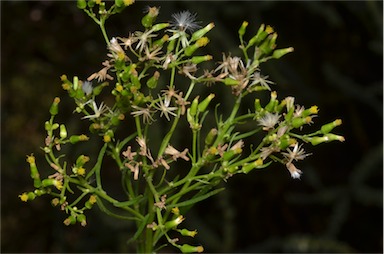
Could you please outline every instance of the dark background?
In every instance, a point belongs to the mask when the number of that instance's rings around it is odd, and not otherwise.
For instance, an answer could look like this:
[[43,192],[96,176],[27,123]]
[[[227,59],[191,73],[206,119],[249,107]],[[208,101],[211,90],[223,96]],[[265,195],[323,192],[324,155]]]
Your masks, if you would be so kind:
[[[211,42],[205,50],[213,51],[217,61],[221,60],[221,52],[233,51],[232,55],[239,53],[237,31],[243,20],[249,21],[248,36],[253,35],[261,23],[270,24],[278,32],[278,48],[293,46],[296,50],[279,61],[272,61],[262,66],[262,72],[275,82],[280,99],[291,94],[296,97],[296,102],[303,105],[319,105],[320,115],[315,122],[320,125],[341,117],[343,124],[334,131],[346,137],[345,143],[334,142],[307,149],[314,154],[297,166],[304,171],[301,181],[291,179],[286,169],[280,165],[246,175],[237,175],[229,180],[226,191],[198,205],[186,215],[186,228],[196,228],[199,232],[193,243],[203,244],[207,252],[383,252],[382,184],[383,180],[382,118],[383,36],[383,5],[381,1],[293,2],[238,2],[202,2],[196,1],[164,2],[136,2],[121,14],[108,20],[109,36],[127,36],[129,31],[141,29],[138,22],[146,5],[161,6],[159,21],[169,21],[172,13],[186,9],[197,13],[202,26],[212,21],[217,25],[210,35]],[[106,53],[104,41],[96,25],[72,2],[41,1],[37,2],[1,2],[1,121],[1,252],[128,252],[134,250],[124,242],[132,235],[131,226],[106,217],[95,208],[88,215],[88,226],[84,228],[79,225],[65,227],[62,222],[67,216],[56,208],[52,208],[48,196],[24,204],[18,198],[19,193],[34,189],[25,159],[27,154],[34,153],[39,164],[44,165],[43,154],[39,148],[44,142],[44,123],[49,117],[48,110],[53,98],[66,94],[61,88],[60,75],[77,76],[83,79],[100,68]],[[62,121],[70,121],[73,104],[64,100]]]

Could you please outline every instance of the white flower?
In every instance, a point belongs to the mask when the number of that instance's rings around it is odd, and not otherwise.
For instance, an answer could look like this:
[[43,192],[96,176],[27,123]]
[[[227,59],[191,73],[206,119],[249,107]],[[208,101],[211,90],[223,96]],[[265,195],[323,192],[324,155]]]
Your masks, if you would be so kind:
[[170,121],[169,115],[168,114],[175,116],[176,116],[176,113],[172,112],[178,109],[178,107],[169,107],[170,103],[170,100],[166,98],[164,99],[164,103],[161,97],[159,95],[159,101],[160,102],[156,103],[157,109],[161,111],[160,117],[161,116],[164,114],[167,120]]
[[291,150],[287,148],[288,153],[283,153],[285,152],[281,153],[288,159],[288,163],[290,163],[294,160],[296,161],[305,159],[306,157],[310,155],[305,153],[304,149],[301,148],[301,144],[299,147],[298,143],[296,143],[293,149],[294,150]]
[[92,103],[92,108],[94,112],[94,114],[92,115],[88,115],[81,118],[83,119],[87,119],[98,118],[103,114],[108,111],[112,112],[111,111],[104,103],[104,102],[101,103],[99,107],[97,107],[97,105],[95,101],[93,100],[91,100],[84,104]]
[[264,126],[263,129],[263,130],[267,130],[266,131],[273,128],[277,124],[280,117],[281,116],[277,113],[274,114],[267,112],[262,118],[258,120],[259,124],[259,125]]

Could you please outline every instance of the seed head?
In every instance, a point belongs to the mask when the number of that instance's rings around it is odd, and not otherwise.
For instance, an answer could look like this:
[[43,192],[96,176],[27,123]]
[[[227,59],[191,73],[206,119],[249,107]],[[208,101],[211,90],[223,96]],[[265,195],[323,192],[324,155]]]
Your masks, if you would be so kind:
[[181,11],[183,12],[179,12],[172,15],[173,20],[172,23],[174,29],[177,29],[181,31],[187,31],[192,32],[196,29],[200,27],[195,21],[197,16],[195,12],[195,15],[188,11]]

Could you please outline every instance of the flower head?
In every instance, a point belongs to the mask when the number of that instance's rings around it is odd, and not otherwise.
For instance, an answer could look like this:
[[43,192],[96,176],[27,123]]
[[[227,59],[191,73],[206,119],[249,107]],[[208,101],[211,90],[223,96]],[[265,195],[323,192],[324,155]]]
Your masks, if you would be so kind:
[[259,125],[264,126],[263,129],[264,130],[268,131],[270,129],[275,128],[273,127],[277,124],[280,117],[281,116],[277,113],[272,114],[272,113],[267,112],[262,118],[258,120],[259,124]]
[[166,99],[165,97],[164,102],[160,96],[159,97],[159,101],[160,102],[156,103],[157,109],[161,111],[161,117],[164,114],[167,120],[170,121],[169,115],[168,114],[175,116],[176,116],[176,113],[172,112],[178,109],[178,107],[169,107],[170,101],[167,97]]
[[181,31],[187,31],[192,32],[196,29],[200,27],[195,21],[196,19],[196,13],[194,14],[188,11],[181,11],[183,12],[179,12],[172,15],[173,20],[172,23],[174,29],[177,29]]
[[97,118],[101,117],[101,115],[110,110],[104,103],[104,102],[101,103],[99,107],[97,107],[97,105],[95,101],[93,100],[88,101],[92,103],[92,109],[94,112],[94,114],[92,115],[88,115],[83,117],[82,119],[88,119]]
[[82,89],[83,91],[87,96],[91,94],[93,90],[93,88],[92,83],[88,81],[84,81],[82,84]]

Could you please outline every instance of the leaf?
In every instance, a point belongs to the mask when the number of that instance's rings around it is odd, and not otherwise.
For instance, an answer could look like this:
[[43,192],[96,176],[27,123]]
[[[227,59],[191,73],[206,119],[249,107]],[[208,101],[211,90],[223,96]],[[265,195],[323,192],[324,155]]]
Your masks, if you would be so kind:
[[180,202],[181,203],[167,205],[167,207],[179,207],[188,206],[196,203],[206,199],[224,190],[226,188],[221,188],[212,191],[200,196],[194,197],[186,201]]
[[137,239],[140,235],[146,226],[148,222],[149,214],[147,214],[143,219],[139,226],[138,227],[138,228],[136,232],[132,238],[127,241],[127,244],[129,244]]
[[112,204],[116,207],[128,207],[134,204],[137,204],[144,200],[144,199],[143,195],[140,195],[130,200],[122,202],[116,202]]
[[88,180],[93,174],[96,170],[96,169],[101,167],[102,161],[107,147],[107,143],[105,143],[102,149],[101,149],[99,154],[98,157],[97,161],[95,165],[87,175],[85,179]]

